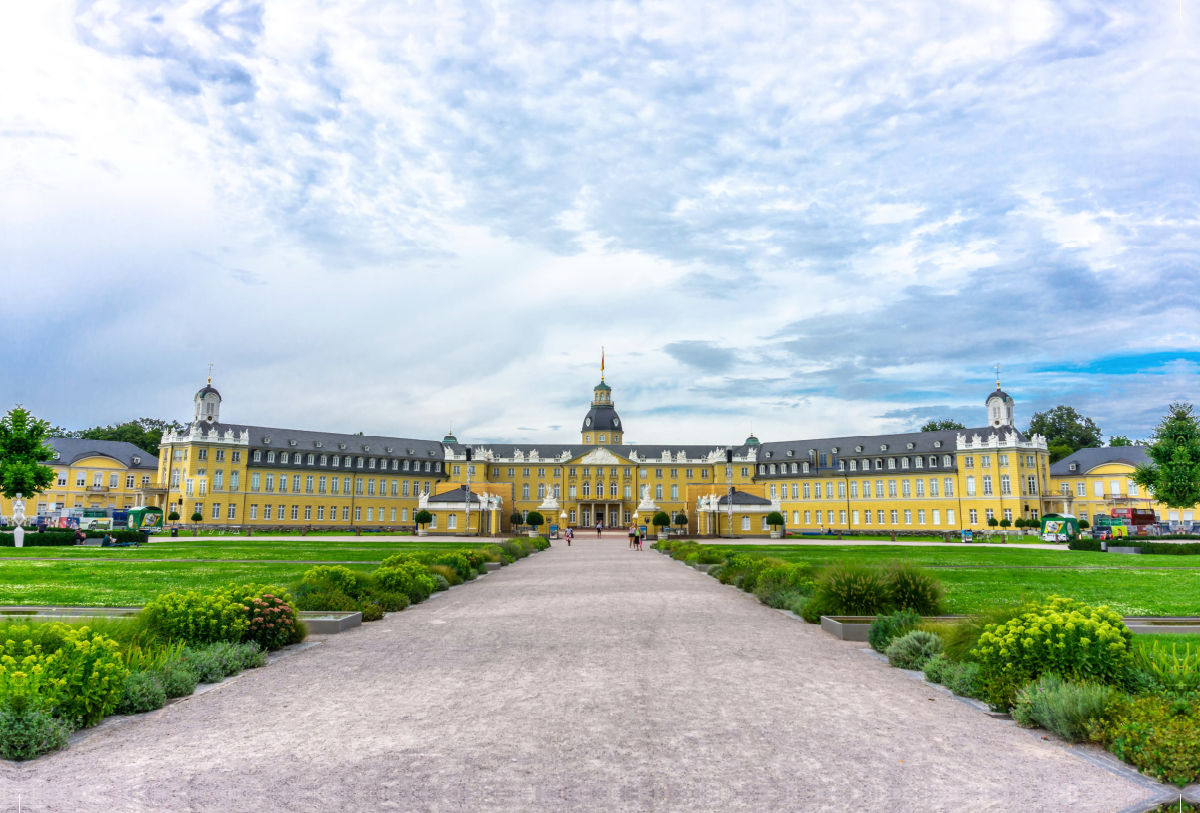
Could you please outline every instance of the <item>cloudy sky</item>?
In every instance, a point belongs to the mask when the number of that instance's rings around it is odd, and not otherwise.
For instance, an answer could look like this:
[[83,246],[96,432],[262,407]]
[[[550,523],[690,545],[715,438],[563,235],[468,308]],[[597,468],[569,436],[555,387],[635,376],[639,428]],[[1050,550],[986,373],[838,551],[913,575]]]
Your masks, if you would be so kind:
[[772,440],[912,428],[931,415],[979,425],[997,363],[1023,423],[1034,410],[1066,402],[1095,417],[1107,434],[1145,435],[1171,399],[1200,400],[1199,60],[1197,10],[1174,0],[990,0],[747,2],[378,2],[211,0],[0,1],[0,292],[4,305],[0,395],[71,429],[143,416],[184,418],[211,362],[226,421],[431,438],[452,427],[463,440],[576,440],[604,346],[615,398],[632,442],[738,442],[750,431]]

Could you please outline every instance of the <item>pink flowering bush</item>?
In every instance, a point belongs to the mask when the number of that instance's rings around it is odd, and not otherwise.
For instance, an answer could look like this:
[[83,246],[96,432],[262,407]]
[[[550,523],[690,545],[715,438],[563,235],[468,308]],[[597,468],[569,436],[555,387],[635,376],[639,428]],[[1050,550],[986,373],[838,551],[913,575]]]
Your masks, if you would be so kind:
[[241,640],[257,643],[263,649],[271,651],[303,640],[306,633],[290,595],[284,589],[266,585],[251,584],[239,585],[230,584],[222,592],[245,607],[247,626]]

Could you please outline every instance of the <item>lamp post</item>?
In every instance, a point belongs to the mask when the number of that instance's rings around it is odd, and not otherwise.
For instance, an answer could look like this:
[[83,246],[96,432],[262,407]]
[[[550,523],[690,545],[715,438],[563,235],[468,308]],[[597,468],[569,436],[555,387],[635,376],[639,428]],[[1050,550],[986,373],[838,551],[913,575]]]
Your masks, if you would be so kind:
[[726,457],[727,501],[727,505],[729,528],[729,538],[733,540],[733,495],[734,491],[732,482],[733,460],[733,452],[732,448],[727,448],[726,453]]
[[468,445],[465,451],[466,466],[465,471],[466,480],[465,491],[466,515],[466,535],[470,535],[471,501],[470,483],[471,481],[471,462],[473,458],[473,451]]

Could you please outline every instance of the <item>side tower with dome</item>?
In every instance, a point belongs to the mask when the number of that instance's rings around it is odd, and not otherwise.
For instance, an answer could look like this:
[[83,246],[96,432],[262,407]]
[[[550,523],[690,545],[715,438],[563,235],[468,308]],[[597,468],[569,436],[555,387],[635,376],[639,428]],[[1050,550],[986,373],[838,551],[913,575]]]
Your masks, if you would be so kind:
[[209,377],[206,386],[199,390],[194,397],[194,412],[193,423],[202,425],[220,423],[220,406],[222,399],[220,394],[211,384],[211,377]]

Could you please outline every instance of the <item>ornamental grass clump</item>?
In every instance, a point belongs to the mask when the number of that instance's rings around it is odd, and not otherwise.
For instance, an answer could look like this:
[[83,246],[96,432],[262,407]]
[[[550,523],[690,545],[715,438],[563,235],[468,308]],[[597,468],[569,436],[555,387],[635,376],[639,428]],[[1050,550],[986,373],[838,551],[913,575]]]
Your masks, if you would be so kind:
[[823,615],[858,616],[872,616],[892,609],[890,587],[885,574],[880,569],[851,562],[838,562],[821,574],[815,594]]
[[871,624],[868,634],[868,644],[875,650],[879,652],[885,652],[892,641],[914,629],[922,622],[919,614],[910,610],[898,610],[888,615],[879,614]]
[[1104,606],[1094,608],[1071,599],[1051,595],[1045,603],[1030,603],[1024,612],[1006,623],[987,627],[972,654],[980,661],[985,700],[996,710],[1007,710],[1012,706],[1018,689],[1044,674],[1054,673],[1067,680],[1081,682],[1114,683],[1125,674],[1132,660],[1130,648],[1132,636],[1119,615]]
[[897,561],[890,565],[887,572],[887,579],[891,605],[898,609],[913,611],[922,616],[935,616],[939,614],[944,593],[937,578],[922,568],[909,562]]
[[454,568],[448,565],[442,565],[429,565],[428,570],[433,576],[442,578],[451,586],[456,586],[462,583],[462,579]]
[[1028,728],[1039,726],[1072,743],[1086,741],[1117,691],[1111,687],[1096,683],[1079,683],[1065,682],[1056,675],[1046,674],[1018,691],[1012,711],[1013,718],[1020,726]]
[[940,637],[933,633],[921,630],[913,630],[897,638],[891,642],[884,653],[893,667],[912,670],[922,669],[926,662],[940,652],[942,644]]
[[1132,670],[1136,676],[1133,681],[1149,691],[1177,696],[1200,692],[1200,651],[1193,653],[1189,643],[1181,652],[1173,642],[1169,649],[1157,641],[1135,647],[1132,663]]
[[812,569],[808,563],[788,563],[765,567],[757,578],[754,594],[763,604],[778,609],[790,607],[798,597],[811,595],[815,586],[812,579]]
[[471,564],[468,558],[457,552],[438,555],[431,564],[430,569],[438,565],[450,567],[461,582],[473,580],[477,575],[477,571]]

